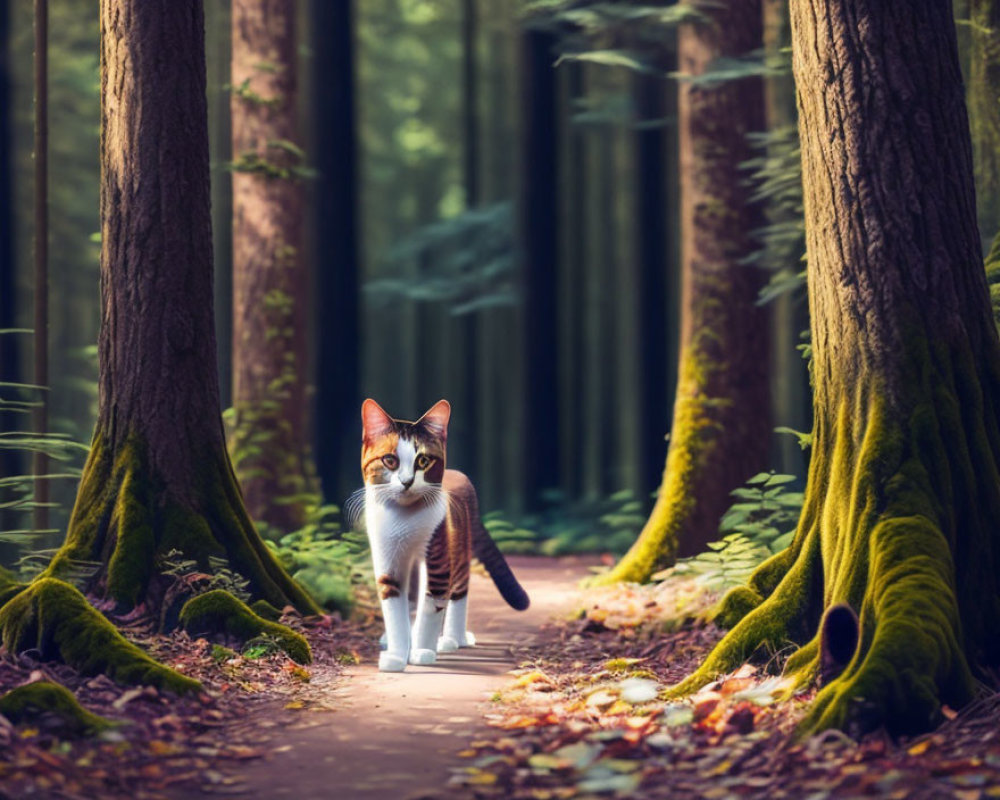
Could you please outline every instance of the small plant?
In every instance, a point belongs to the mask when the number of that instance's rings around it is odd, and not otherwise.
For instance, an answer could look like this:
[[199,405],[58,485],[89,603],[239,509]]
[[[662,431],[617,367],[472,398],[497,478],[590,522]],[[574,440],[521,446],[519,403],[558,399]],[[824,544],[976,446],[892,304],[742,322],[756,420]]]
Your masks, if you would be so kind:
[[281,645],[275,637],[267,634],[263,634],[247,641],[243,648],[242,653],[244,658],[253,660],[263,658],[278,652],[282,651]]
[[788,487],[798,480],[795,476],[767,472],[757,474],[748,480],[745,486],[736,489],[731,493],[738,499],[724,515],[720,523],[721,540],[708,543],[706,552],[681,560],[673,567],[655,575],[654,579],[663,579],[671,575],[692,576],[707,589],[721,592],[745,582],[751,573],[762,561],[784,549],[791,543],[803,503],[803,494]]
[[202,573],[194,560],[186,559],[180,551],[170,550],[160,558],[160,572],[185,582],[195,595],[204,594],[217,589],[226,591],[244,602],[250,601],[249,582],[246,578],[232,570],[225,559],[209,556],[209,573]]
[[347,614],[355,607],[359,594],[370,595],[371,573],[367,537],[363,533],[343,529],[340,508],[333,505],[313,507],[309,512],[307,523],[301,528],[285,535],[261,522],[257,524],[263,538],[295,580],[299,581],[320,605]]

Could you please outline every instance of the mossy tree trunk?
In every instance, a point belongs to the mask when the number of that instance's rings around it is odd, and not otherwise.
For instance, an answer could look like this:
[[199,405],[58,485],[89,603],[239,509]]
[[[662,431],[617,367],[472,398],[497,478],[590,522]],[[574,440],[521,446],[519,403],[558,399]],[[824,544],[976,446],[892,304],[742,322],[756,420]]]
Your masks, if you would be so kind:
[[[681,339],[674,416],[665,468],[656,504],[635,545],[602,581],[643,581],[679,556],[698,552],[717,534],[719,520],[731,502],[729,493],[765,465],[770,430],[768,384],[769,337],[766,311],[754,304],[764,276],[742,262],[755,248],[751,232],[760,221],[741,164],[750,154],[746,133],[763,128],[763,103],[761,81],[751,78],[708,85],[686,82],[682,76],[677,96],[681,170],[682,302]],[[760,0],[731,0],[727,3],[700,9],[711,21],[681,25],[678,34],[678,68],[684,75],[701,76],[717,57],[740,57],[762,46]]]
[[970,139],[950,4],[929,0],[903,5],[871,0],[799,0],[792,3],[793,57],[799,99],[812,323],[814,400],[813,448],[803,513],[792,547],[759,567],[746,586],[728,595],[721,610],[730,621],[741,618],[700,669],[675,691],[688,691],[741,661],[759,647],[781,648],[788,641],[808,642],[785,665],[801,686],[816,677],[820,662],[819,620],[835,604],[848,604],[859,615],[859,640],[842,673],[820,691],[802,730],[840,727],[856,733],[883,724],[895,731],[922,731],[940,720],[942,703],[957,709],[973,696],[975,675],[1000,658],[997,519],[1000,512],[1000,433],[996,403],[1000,393],[1000,350],[989,303],[976,222]]
[[91,453],[85,468],[65,542],[46,572],[51,576],[63,574],[72,559],[96,560],[102,564],[89,589],[127,609],[143,603],[151,609],[161,606],[166,583],[160,576],[164,555],[174,549],[209,570],[209,556],[220,556],[249,580],[251,593],[279,607],[289,602],[306,612],[317,608],[274,559],[249,520],[227,455],[220,415],[213,310],[203,13],[201,0],[181,0],[168,4],[134,0],[101,0],[102,169],[101,200],[102,243],[101,264],[102,323],[99,338],[99,413]]
[[302,257],[304,200],[300,169],[304,166],[297,120],[297,76],[296,3],[292,0],[235,0],[232,9],[233,291],[233,406],[235,413],[231,443],[232,457],[250,515],[289,532],[305,523],[309,496],[316,488],[315,472],[308,446],[306,389],[308,362],[305,339],[308,326],[307,278]]

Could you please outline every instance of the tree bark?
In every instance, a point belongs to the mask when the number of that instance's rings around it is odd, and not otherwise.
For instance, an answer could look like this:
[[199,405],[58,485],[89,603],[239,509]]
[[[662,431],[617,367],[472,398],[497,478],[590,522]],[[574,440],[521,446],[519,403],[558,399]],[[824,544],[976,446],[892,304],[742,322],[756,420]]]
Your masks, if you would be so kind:
[[540,508],[543,492],[559,488],[559,433],[557,353],[558,185],[555,72],[552,68],[554,39],[550,34],[529,30],[522,34],[524,116],[523,129],[521,227],[524,249],[524,284],[525,440],[532,445],[523,449],[524,500],[529,510]]
[[[995,400],[1000,390],[1000,350],[990,308],[976,222],[970,139],[950,5],[927,0],[902,6],[871,0],[798,0],[792,4],[793,55],[800,113],[812,324],[814,403],[813,450],[803,512],[792,547],[765,563],[722,604],[722,616],[741,619],[698,671],[677,689],[689,690],[761,646],[809,640],[825,610],[842,603],[858,612],[859,642],[843,673],[821,690],[802,727],[806,731],[837,726],[857,733],[884,724],[893,732],[924,731],[942,719],[942,703],[957,709],[973,697],[973,678],[1000,660],[996,517],[1000,511],[1000,431]],[[815,678],[822,657],[819,633],[790,659],[785,670],[801,685]]]
[[[770,430],[768,386],[769,338],[766,312],[755,304],[763,276],[742,262],[755,246],[751,234],[759,218],[740,165],[750,155],[746,132],[762,128],[762,97],[759,79],[744,79],[703,87],[681,80],[678,101],[681,169],[682,309],[679,373],[670,443],[657,503],[634,546],[600,582],[643,581],[679,556],[698,552],[717,534],[719,519],[731,503],[730,492],[765,465]],[[678,64],[682,74],[700,76],[715,58],[744,56],[761,44],[761,8],[759,0],[731,0],[726,6],[702,10],[712,22],[681,25],[678,36]]]
[[233,407],[235,414],[230,448],[250,516],[288,532],[305,524],[310,492],[315,486],[315,472],[308,446],[306,389],[308,364],[306,342],[308,311],[306,274],[301,256],[302,242],[303,189],[300,178],[303,156],[297,122],[297,50],[294,0],[234,0],[232,10],[233,262]]
[[154,609],[162,604],[164,557],[173,550],[210,570],[209,556],[221,556],[249,580],[251,592],[277,606],[290,602],[305,611],[316,606],[282,569],[259,538],[245,510],[227,454],[220,417],[213,311],[203,13],[201,0],[182,0],[168,5],[137,0],[101,0],[102,171],[101,196],[102,249],[101,268],[102,323],[99,338],[99,408],[96,429],[65,542],[46,573],[50,576],[64,575],[74,559],[97,560],[102,565],[90,589],[128,609],[142,603]]
[[316,397],[314,418],[317,466],[327,502],[340,504],[358,484],[357,421],[360,406],[359,279],[356,115],[354,88],[356,71],[354,47],[354,2],[313,0],[311,12],[313,27],[313,114],[317,177],[312,185],[315,193],[313,255],[315,267]]

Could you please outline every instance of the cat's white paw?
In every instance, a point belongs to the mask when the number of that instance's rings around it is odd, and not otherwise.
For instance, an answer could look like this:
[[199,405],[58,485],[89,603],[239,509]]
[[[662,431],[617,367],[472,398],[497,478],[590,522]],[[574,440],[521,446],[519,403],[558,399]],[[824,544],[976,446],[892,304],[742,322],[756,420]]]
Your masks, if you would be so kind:
[[459,649],[460,646],[457,640],[451,637],[443,636],[438,639],[437,648],[437,652],[444,653],[453,652]]
[[379,640],[379,644],[380,650],[386,650],[388,645],[388,637],[386,633],[383,633]]
[[387,652],[382,652],[379,656],[379,670],[383,672],[402,672],[406,666],[406,659],[395,654]]
[[459,642],[460,647],[474,647],[476,644],[476,638],[471,631],[465,631],[464,641]]
[[433,664],[436,660],[436,651],[429,649],[418,649],[411,650],[409,657],[409,663],[416,665],[426,665]]

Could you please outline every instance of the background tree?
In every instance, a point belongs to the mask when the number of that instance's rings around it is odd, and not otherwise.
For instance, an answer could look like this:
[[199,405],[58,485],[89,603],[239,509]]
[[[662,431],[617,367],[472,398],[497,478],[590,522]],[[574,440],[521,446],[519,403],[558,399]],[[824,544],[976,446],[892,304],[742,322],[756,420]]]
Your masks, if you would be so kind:
[[76,560],[97,560],[101,565],[90,588],[124,608],[163,603],[164,581],[159,579],[163,555],[176,550],[208,571],[210,555],[223,557],[250,582],[250,593],[280,607],[289,601],[302,610],[315,610],[313,603],[274,560],[247,516],[225,447],[220,415],[213,314],[203,16],[200,0],[165,6],[133,0],[103,0],[101,7],[102,164],[101,197],[102,248],[101,259],[102,322],[99,339],[99,417],[66,539],[46,574],[64,575]]
[[308,445],[306,392],[308,364],[306,341],[308,327],[307,276],[302,258],[304,193],[301,181],[304,157],[297,122],[297,75],[296,4],[290,0],[234,0],[232,9],[233,293],[233,459],[250,515],[288,532],[303,525],[314,471]]
[[313,153],[317,176],[311,183],[313,214],[311,249],[315,294],[314,314],[316,399],[313,417],[316,464],[325,498],[338,505],[359,485],[358,450],[359,435],[358,416],[362,399],[359,380],[360,360],[359,335],[358,156],[355,82],[354,3],[350,0],[332,3],[327,0],[314,0],[311,4],[313,129],[309,152]]
[[[837,611],[785,666],[801,685],[816,677],[821,657],[835,652],[843,673],[819,693],[804,728],[890,726],[891,730],[920,731],[940,721],[942,703],[957,708],[973,698],[974,677],[999,660],[996,514],[1000,511],[1000,428],[995,400],[1000,390],[1000,349],[988,299],[976,221],[970,139],[950,5],[924,1],[904,7],[867,0],[800,0],[792,4],[793,56],[799,101],[808,248],[814,394],[813,449],[803,513],[791,548],[763,564],[722,606],[722,619],[742,618],[702,666],[678,691],[691,689],[763,645],[778,648],[789,639],[802,642],[816,631],[823,610],[845,603],[858,612],[860,632]],[[1000,262],[1000,247],[995,247],[986,261]]]
[[762,275],[743,263],[756,246],[751,235],[758,219],[741,165],[749,156],[748,132],[763,128],[761,84],[756,78],[719,82],[699,81],[717,57],[743,57],[761,45],[761,4],[755,0],[734,0],[726,4],[699,7],[700,20],[684,22],[678,32],[678,67],[683,76],[678,93],[678,119],[681,167],[682,257],[681,344],[671,440],[657,502],[636,543],[602,582],[644,580],[678,556],[699,552],[718,530],[718,521],[730,503],[729,493],[765,464],[770,430],[768,383],[769,343],[767,313],[755,304]]

